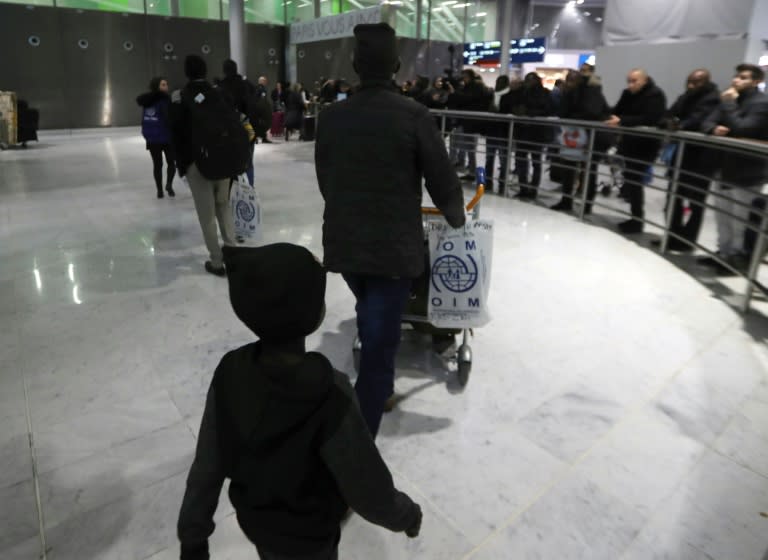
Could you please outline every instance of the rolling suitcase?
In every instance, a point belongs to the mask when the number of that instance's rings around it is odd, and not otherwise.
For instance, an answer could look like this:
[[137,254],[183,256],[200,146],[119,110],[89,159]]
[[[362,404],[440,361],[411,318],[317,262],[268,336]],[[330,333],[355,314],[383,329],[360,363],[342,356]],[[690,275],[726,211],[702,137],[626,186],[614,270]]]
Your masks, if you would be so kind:
[[274,137],[283,135],[284,131],[285,113],[281,111],[273,112],[272,118],[271,135]]

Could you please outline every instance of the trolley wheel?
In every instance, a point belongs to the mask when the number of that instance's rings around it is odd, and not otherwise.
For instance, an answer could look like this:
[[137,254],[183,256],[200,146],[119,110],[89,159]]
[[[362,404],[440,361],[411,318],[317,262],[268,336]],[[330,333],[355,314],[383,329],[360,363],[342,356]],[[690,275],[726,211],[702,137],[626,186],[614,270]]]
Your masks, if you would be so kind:
[[467,345],[464,344],[459,347],[457,354],[457,363],[458,367],[457,371],[457,375],[459,383],[462,388],[466,386],[468,382],[472,367],[472,353],[471,348]]

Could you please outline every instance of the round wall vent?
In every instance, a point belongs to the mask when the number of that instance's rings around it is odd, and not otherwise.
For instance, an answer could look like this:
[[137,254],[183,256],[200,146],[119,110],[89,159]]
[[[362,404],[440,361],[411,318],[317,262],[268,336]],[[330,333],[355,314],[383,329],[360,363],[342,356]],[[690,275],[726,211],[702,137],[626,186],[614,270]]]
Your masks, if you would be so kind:
[[210,54],[212,51],[211,47],[207,44],[203,44],[201,48],[202,53],[206,55]]
[[124,41],[123,46],[124,50],[128,52],[132,51],[134,48],[134,43],[131,41]]
[[86,39],[79,39],[77,44],[80,49],[85,50],[89,48],[89,41]]
[[172,53],[174,50],[174,45],[171,43],[169,42],[165,42],[163,46],[163,50],[167,53]]
[[41,40],[39,36],[33,35],[28,37],[28,44],[33,47],[37,47],[41,45]]

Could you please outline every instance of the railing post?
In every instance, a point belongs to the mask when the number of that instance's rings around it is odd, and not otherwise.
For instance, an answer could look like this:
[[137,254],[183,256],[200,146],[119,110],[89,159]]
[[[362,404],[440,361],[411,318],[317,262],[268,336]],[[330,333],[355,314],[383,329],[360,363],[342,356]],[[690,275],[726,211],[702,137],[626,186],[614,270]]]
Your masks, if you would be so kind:
[[758,272],[768,241],[768,211],[763,210],[760,227],[757,233],[757,238],[750,261],[750,264],[747,275],[747,285],[746,292],[742,306],[742,311],[745,315],[749,310]]
[[666,210],[666,214],[665,227],[660,247],[661,254],[665,254],[667,250],[670,236],[669,234],[672,226],[672,220],[674,212],[674,208],[677,200],[682,161],[685,148],[685,140],[680,139],[675,156],[673,175],[669,190],[668,199],[668,204]]
[[582,184],[581,209],[580,207],[579,217],[582,222],[586,214],[586,206],[587,204],[592,162],[594,158],[594,147],[596,132],[595,128],[591,128],[588,133],[589,135],[587,146],[584,174],[585,181]]
[[508,196],[508,188],[510,185],[509,176],[509,172],[512,161],[512,149],[514,138],[514,129],[515,121],[514,117],[509,117],[509,126],[506,150],[506,166],[498,180],[504,180],[504,189],[505,197]]
[[447,126],[446,125],[447,118],[445,113],[444,112],[441,116],[441,133],[443,138],[445,139]]

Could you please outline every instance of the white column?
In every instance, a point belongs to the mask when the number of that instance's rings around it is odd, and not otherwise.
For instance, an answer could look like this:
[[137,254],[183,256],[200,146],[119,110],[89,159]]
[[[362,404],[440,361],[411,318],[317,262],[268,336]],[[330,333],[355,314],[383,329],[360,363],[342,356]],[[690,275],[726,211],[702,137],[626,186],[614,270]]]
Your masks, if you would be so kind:
[[244,0],[229,0],[229,28],[230,50],[230,58],[236,62],[240,73],[246,74],[245,26],[244,19]]

